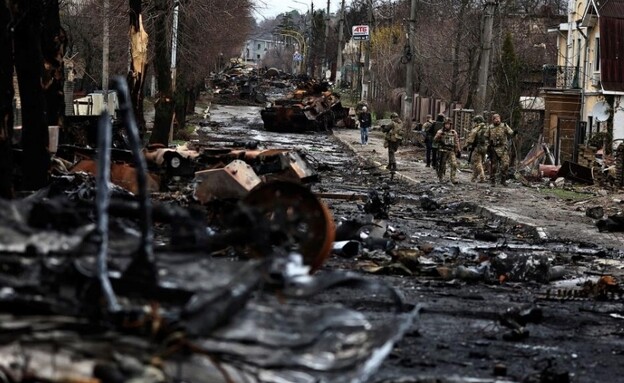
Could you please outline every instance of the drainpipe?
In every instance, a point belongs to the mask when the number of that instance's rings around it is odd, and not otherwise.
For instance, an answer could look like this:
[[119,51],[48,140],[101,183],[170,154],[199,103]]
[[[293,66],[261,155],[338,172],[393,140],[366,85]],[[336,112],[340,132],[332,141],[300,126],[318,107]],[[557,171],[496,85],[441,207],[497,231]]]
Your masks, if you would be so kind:
[[584,49],[583,72],[581,84],[581,95],[580,102],[579,119],[577,120],[574,139],[573,156],[573,162],[578,163],[578,158],[579,153],[578,146],[580,145],[581,121],[584,117],[585,109],[585,90],[587,74],[588,64],[588,35],[584,33],[580,26],[581,20],[576,20],[576,30],[583,36],[585,45]]

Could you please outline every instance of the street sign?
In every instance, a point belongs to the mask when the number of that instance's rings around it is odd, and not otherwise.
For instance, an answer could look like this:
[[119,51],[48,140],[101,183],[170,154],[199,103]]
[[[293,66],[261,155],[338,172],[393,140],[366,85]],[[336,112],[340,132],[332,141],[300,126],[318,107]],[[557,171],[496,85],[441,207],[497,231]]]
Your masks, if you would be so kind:
[[369,27],[368,25],[356,25],[352,27],[352,39],[355,40],[369,40],[370,36],[370,32]]

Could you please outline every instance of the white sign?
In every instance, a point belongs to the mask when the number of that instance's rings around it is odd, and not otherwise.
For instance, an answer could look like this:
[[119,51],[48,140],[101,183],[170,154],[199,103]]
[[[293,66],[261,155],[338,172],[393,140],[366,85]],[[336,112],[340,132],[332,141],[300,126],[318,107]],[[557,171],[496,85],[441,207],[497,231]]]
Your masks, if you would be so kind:
[[354,25],[352,28],[352,36],[353,40],[368,40],[370,35],[369,25]]

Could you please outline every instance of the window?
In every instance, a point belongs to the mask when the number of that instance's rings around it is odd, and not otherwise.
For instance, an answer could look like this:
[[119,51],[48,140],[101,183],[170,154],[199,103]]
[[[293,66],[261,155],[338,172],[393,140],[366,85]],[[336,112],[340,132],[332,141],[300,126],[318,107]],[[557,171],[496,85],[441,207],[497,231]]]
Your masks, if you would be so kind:
[[595,40],[595,46],[594,53],[595,51],[594,62],[594,71],[598,72],[599,70],[600,72],[600,37],[596,37]]
[[259,51],[261,49],[261,45],[262,44],[258,43],[257,48]]

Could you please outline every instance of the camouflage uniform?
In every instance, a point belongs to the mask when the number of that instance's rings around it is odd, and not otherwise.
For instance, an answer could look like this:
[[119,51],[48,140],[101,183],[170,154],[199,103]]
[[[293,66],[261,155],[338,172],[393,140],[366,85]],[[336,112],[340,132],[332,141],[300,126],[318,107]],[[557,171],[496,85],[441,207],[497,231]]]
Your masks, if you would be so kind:
[[385,132],[384,145],[388,150],[388,164],[386,168],[390,170],[397,170],[396,163],[395,153],[398,149],[402,141],[403,137],[402,134],[403,124],[397,113],[392,113],[391,118],[392,118],[392,122],[384,127],[383,130]]
[[514,136],[514,131],[506,124],[501,122],[498,125],[490,124],[486,136],[488,144],[488,154],[490,155],[491,165],[490,182],[495,185],[497,172],[500,173],[500,182],[502,185],[506,185],[506,179],[510,163],[508,144],[508,139]]
[[445,120],[444,115],[438,115],[436,119],[433,123],[429,125],[428,129],[426,131],[428,136],[431,140],[431,164],[436,169],[438,165],[438,157],[439,145],[434,139],[437,132],[443,129]]
[[486,137],[488,129],[488,127],[483,121],[475,125],[469,134],[466,144],[467,147],[471,148],[472,152],[471,157],[473,172],[471,181],[476,181],[478,176],[480,183],[485,181],[484,163],[488,147],[488,142]]
[[[433,143],[433,139],[435,134],[430,134],[430,128],[436,123],[429,115],[429,117],[423,126],[423,131],[425,139],[426,153],[425,157],[426,161],[426,167],[430,167],[432,162]],[[435,160],[434,165],[435,167]]]
[[459,138],[456,130],[443,128],[436,133],[434,140],[438,145],[439,154],[437,170],[437,174],[441,183],[443,181],[443,177],[446,172],[447,163],[450,167],[450,179],[452,183],[456,183],[457,162],[456,153],[461,151],[460,150]]

